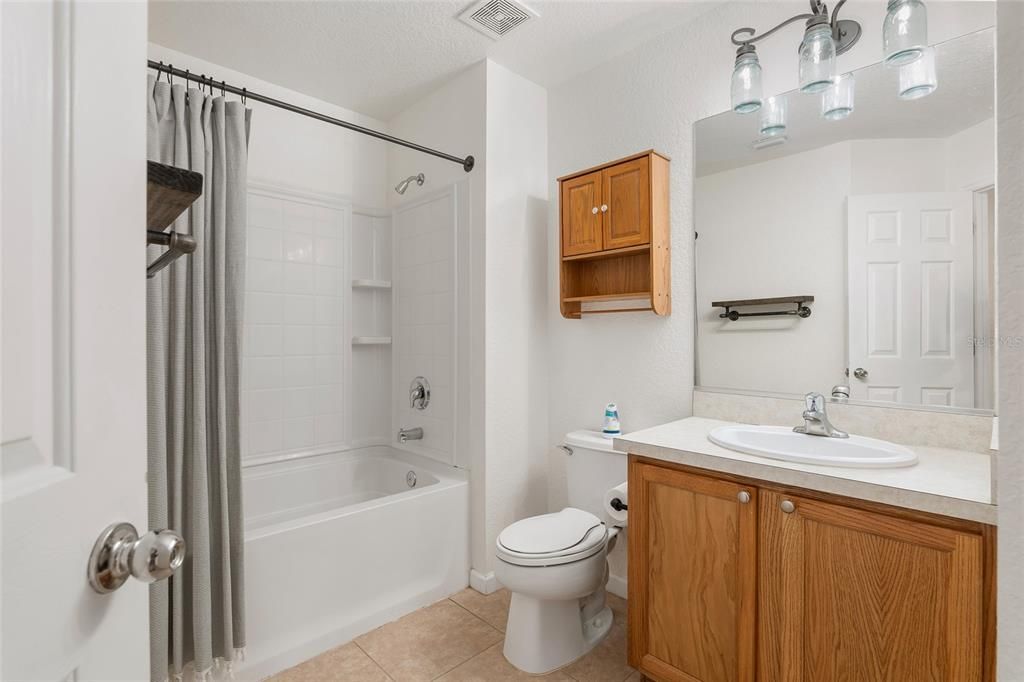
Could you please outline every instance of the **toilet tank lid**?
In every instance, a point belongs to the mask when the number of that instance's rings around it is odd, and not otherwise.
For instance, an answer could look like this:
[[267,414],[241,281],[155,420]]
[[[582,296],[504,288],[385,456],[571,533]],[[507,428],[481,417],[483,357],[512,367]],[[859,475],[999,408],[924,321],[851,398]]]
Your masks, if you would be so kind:
[[613,439],[604,437],[601,432],[589,430],[578,430],[566,434],[564,441],[565,445],[598,451],[615,453],[626,455],[624,452],[614,449],[613,444]]

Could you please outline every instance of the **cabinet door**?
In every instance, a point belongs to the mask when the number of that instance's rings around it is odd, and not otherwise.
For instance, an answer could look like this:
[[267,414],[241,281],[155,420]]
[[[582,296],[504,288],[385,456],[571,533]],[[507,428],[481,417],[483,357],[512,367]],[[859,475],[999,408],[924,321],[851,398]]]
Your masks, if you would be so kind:
[[561,211],[562,255],[567,256],[596,252],[602,249],[601,219],[601,171],[565,180],[561,184]]
[[607,250],[647,244],[651,242],[651,203],[650,158],[645,157],[606,168],[602,173],[603,248]]
[[630,517],[629,560],[629,657],[632,665],[659,682],[746,682],[755,679],[756,538],[757,490],[751,487],[633,461],[629,471]]
[[983,625],[983,545],[981,536],[915,521],[762,490],[760,504],[759,679],[775,682],[886,681],[978,681],[982,679]]

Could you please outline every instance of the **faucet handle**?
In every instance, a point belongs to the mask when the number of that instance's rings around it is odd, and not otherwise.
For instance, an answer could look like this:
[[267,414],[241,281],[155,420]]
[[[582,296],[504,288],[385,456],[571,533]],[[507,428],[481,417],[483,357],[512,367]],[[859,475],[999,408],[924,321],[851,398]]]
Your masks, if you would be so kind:
[[810,392],[805,395],[805,406],[807,411],[823,411],[825,402],[822,394],[815,392]]

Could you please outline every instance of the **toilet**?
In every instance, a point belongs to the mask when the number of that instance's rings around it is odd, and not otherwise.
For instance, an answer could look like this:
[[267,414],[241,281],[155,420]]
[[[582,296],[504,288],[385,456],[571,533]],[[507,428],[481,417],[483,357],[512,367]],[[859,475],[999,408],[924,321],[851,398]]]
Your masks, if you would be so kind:
[[517,668],[531,674],[543,674],[568,665],[586,654],[608,634],[613,620],[611,609],[607,606],[605,588],[608,578],[607,555],[614,547],[619,530],[604,513],[603,498],[605,491],[627,479],[627,459],[625,454],[612,449],[612,441],[595,431],[575,431],[566,435],[563,447],[567,457],[568,507],[558,512],[525,518],[510,525],[500,533],[496,542],[496,577],[512,594],[503,655]]

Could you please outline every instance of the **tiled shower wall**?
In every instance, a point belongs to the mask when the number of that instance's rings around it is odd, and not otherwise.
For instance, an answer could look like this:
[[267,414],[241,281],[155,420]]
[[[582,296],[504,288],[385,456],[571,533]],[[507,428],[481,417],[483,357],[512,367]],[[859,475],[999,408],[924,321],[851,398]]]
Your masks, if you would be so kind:
[[352,294],[351,277],[363,277],[368,263],[374,277],[386,278],[390,264],[390,219],[353,213],[349,203],[336,198],[252,185],[249,191],[249,222],[247,236],[246,301],[242,376],[243,460],[285,453],[328,451],[387,439],[390,425],[388,390],[390,383],[390,356],[386,345],[352,353],[350,343],[353,329],[356,334],[390,334],[390,291]]
[[346,406],[343,377],[344,355],[343,318],[345,294],[343,264],[345,233],[348,211],[345,206],[250,188],[247,242],[246,309],[243,366],[243,458],[337,445],[345,441],[344,411]]
[[[455,350],[456,188],[450,187],[423,199],[396,208],[394,231],[395,239],[394,406],[394,428],[423,427],[424,435],[422,441],[408,441],[406,448],[449,464],[455,464],[454,431],[454,364]],[[415,376],[424,376],[432,388],[430,404],[425,410],[411,409],[409,403],[409,385]]]

